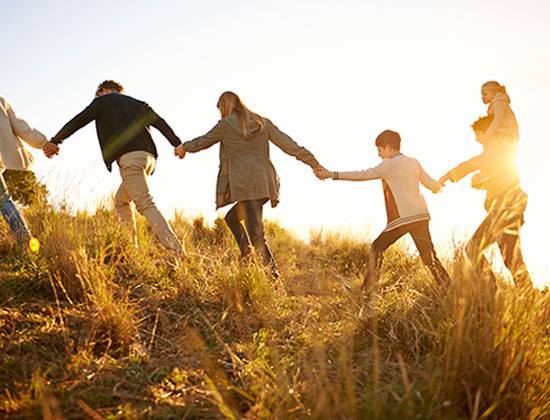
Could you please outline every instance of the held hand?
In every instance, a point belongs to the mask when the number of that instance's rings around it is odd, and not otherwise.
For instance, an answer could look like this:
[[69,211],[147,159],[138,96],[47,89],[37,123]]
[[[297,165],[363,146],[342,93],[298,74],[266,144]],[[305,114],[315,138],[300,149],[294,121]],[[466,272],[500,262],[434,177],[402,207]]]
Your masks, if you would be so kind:
[[184,148],[183,144],[181,144],[174,148],[174,155],[180,159],[183,159],[185,156],[186,152]]
[[58,154],[60,150],[59,146],[55,144],[50,141],[45,144],[42,149],[44,153],[47,158],[51,158]]
[[314,168],[314,173],[320,180],[324,180],[328,178],[331,178],[331,172],[322,166],[317,166],[319,167]]

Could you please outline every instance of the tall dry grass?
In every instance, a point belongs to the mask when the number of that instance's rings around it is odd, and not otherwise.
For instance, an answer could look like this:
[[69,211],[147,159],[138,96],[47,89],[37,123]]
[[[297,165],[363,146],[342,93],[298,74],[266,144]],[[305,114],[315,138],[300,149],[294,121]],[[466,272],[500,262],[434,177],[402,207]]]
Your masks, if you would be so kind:
[[162,250],[143,222],[139,221],[140,249],[133,249],[111,208],[101,208],[94,214],[71,214],[62,209],[30,208],[25,214],[44,246],[38,257],[18,257],[6,227],[0,225],[0,386],[0,412],[7,418],[88,418],[327,418],[550,419],[550,304],[547,291],[516,288],[499,278],[496,289],[488,280],[474,276],[459,252],[446,263],[454,282],[446,288],[437,286],[419,260],[394,247],[387,253],[378,294],[368,301],[345,290],[344,284],[359,284],[364,270],[367,244],[334,234],[317,234],[306,244],[276,224],[268,223],[267,234],[283,276],[274,282],[260,265],[240,265],[238,251],[221,219],[212,226],[177,215],[172,223],[188,250],[188,258],[179,262]]

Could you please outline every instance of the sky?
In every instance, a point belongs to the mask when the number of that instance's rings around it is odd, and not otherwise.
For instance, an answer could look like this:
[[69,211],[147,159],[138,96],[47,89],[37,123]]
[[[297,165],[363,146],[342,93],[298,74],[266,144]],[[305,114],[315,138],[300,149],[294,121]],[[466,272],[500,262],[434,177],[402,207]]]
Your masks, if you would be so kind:
[[[549,166],[546,159],[550,148],[547,132],[550,67],[550,3],[538,0],[388,1],[294,1],[226,0],[192,1],[16,1],[0,0],[3,39],[0,94],[11,102],[17,113],[50,137],[92,100],[96,87],[105,78],[121,82],[129,95],[147,101],[185,141],[207,132],[220,118],[215,105],[221,92],[233,89],[252,110],[271,119],[276,125],[308,149],[330,170],[366,169],[379,163],[373,139],[384,129],[394,129],[402,135],[402,152],[419,160],[430,175],[438,178],[459,162],[481,152],[468,126],[487,111],[480,98],[480,85],[487,80],[497,80],[507,87],[521,130],[519,162],[523,186],[530,198],[521,237],[526,261],[538,285],[550,284],[550,261],[545,250],[550,232]],[[308,167],[272,146],[272,159],[281,178],[281,203],[275,210],[266,206],[266,217],[277,221],[306,239],[311,231],[337,231],[370,241],[384,228],[386,221],[380,182],[317,181]],[[121,181],[117,169],[109,174],[101,160],[93,123],[66,140],[58,157],[49,161],[36,151],[36,174],[50,188],[53,203],[67,202],[71,208],[92,210],[98,205],[108,202]],[[215,183],[218,166],[218,146],[177,161],[168,142],[157,131],[153,134],[160,154],[150,186],[158,206],[170,217],[176,210],[190,216],[202,215],[209,221],[228,210],[214,211]],[[447,257],[474,232],[484,216],[482,193],[471,189],[467,179],[436,195],[423,191],[432,215],[431,228],[438,252]],[[496,255],[495,268],[502,269],[502,263]],[[409,248],[413,242],[405,240],[401,245]]]

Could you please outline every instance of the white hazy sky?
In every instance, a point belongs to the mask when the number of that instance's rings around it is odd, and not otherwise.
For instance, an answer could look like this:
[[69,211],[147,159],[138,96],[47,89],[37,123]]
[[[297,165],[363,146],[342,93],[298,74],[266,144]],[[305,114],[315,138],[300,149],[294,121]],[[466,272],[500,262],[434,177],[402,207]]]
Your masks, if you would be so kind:
[[[301,144],[309,148],[326,167],[335,170],[363,169],[379,163],[373,143],[377,134],[388,127],[402,133],[404,153],[418,158],[429,173],[438,178],[450,167],[480,151],[468,125],[485,111],[479,92],[482,82],[493,79],[507,85],[521,129],[520,165],[523,185],[530,198],[522,240],[528,264],[539,285],[550,283],[550,263],[546,251],[550,229],[549,166],[546,158],[550,149],[547,128],[550,92],[550,3],[542,0],[384,1],[294,1],[226,0],[194,1],[18,1],[0,0],[3,39],[0,94],[9,100],[20,115],[50,136],[92,100],[97,84],[108,77],[123,82],[129,95],[148,101],[185,141],[206,132],[219,119],[215,105],[220,92],[230,89],[238,93],[252,110],[268,117]],[[311,229],[341,230],[371,240],[386,224],[380,183],[319,182],[305,165],[273,148],[272,155],[282,181],[281,204],[265,213],[305,237]],[[116,189],[120,181],[118,172],[108,173],[102,164],[93,123],[66,141],[59,157],[50,162],[37,153],[37,175],[47,183],[56,201],[65,199],[75,208],[92,209]],[[173,158],[171,145],[159,134],[154,134],[161,158],[150,185],[159,207],[170,215],[176,208],[187,214],[215,218],[214,195],[218,161],[218,146],[180,161]],[[472,233],[484,216],[482,193],[471,190],[467,179],[436,196],[425,192],[433,218],[431,228],[440,254]]]

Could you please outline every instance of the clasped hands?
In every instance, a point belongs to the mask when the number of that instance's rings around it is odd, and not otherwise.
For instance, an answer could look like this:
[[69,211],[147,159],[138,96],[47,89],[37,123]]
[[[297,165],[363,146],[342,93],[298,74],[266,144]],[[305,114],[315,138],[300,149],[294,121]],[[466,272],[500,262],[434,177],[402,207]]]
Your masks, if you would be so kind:
[[[60,149],[58,145],[50,141],[44,145],[42,149],[44,153],[47,158],[53,158],[54,156],[59,154]],[[182,143],[174,148],[174,155],[180,159],[184,159],[186,152]]]
[[321,180],[324,180],[332,177],[332,176],[331,172],[321,165],[319,165],[313,169],[313,171],[316,177]]

